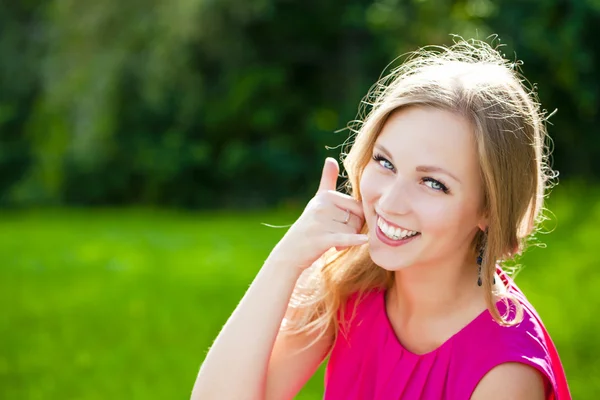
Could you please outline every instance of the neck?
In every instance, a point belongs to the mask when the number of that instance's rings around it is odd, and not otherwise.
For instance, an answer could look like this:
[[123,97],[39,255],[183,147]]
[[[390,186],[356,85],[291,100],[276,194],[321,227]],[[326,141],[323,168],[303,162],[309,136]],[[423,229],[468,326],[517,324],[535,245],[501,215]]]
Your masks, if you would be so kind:
[[436,317],[447,314],[473,302],[484,304],[483,292],[477,285],[478,269],[474,259],[470,263],[462,260],[446,260],[432,265],[417,265],[395,272],[394,281],[389,300],[394,308],[407,318],[417,315],[421,317]]

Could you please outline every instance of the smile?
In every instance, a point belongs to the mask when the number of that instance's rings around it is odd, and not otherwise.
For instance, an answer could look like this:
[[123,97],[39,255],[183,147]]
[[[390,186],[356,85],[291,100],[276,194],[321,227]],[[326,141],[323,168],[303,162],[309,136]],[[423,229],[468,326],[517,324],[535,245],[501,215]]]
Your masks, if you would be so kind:
[[377,225],[382,234],[388,239],[399,242],[405,240],[409,239],[416,236],[420,234],[420,232],[401,228],[402,227],[394,226],[387,222],[382,218],[378,216],[377,219]]

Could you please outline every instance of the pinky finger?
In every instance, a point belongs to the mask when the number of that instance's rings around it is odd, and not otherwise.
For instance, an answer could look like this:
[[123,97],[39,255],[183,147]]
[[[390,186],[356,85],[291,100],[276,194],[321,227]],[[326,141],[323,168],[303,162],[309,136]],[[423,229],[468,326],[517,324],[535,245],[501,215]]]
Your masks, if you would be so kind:
[[329,240],[331,244],[331,247],[335,247],[338,249],[346,247],[362,245],[368,243],[368,235],[364,234],[351,234],[339,233],[335,233],[330,236]]

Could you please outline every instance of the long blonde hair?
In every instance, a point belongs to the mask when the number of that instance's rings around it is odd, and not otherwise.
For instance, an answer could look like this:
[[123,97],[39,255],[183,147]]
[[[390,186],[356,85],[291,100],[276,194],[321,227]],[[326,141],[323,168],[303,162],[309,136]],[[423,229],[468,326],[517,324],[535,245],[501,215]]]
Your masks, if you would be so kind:
[[[460,114],[473,125],[479,157],[480,171],[484,188],[483,210],[488,218],[489,227],[485,236],[480,230],[472,240],[473,255],[485,240],[481,277],[489,311],[498,323],[508,325],[518,323],[523,315],[520,306],[508,293],[504,297],[516,305],[516,316],[509,321],[506,314],[501,316],[495,304],[492,282],[498,264],[509,260],[521,253],[543,217],[542,211],[545,194],[554,175],[547,161],[549,155],[545,125],[546,115],[540,108],[535,93],[527,87],[526,81],[519,71],[519,64],[506,59],[486,42],[458,40],[449,47],[429,46],[410,54],[403,64],[378,81],[367,94],[359,110],[359,118],[350,127],[352,133],[346,143],[348,152],[341,155],[348,178],[346,186],[349,193],[357,200],[362,200],[359,184],[363,170],[371,158],[374,144],[386,121],[393,112],[408,106],[421,106],[438,108]],[[333,324],[337,335],[343,316],[345,303],[351,294],[363,294],[374,289],[388,289],[393,283],[393,273],[376,266],[370,258],[367,245],[327,254],[300,279],[292,297],[289,307],[295,311],[287,316],[281,327],[291,333],[323,333]]]

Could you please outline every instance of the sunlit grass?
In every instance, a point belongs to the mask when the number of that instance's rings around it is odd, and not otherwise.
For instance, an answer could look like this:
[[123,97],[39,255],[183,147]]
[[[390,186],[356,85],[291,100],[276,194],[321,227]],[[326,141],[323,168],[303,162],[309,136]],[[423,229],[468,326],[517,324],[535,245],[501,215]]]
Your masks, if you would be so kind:
[[[0,215],[0,297],[4,305],[0,320],[0,398],[9,400],[42,399],[165,399],[188,398],[197,371],[207,349],[273,246],[286,230],[264,227],[261,222],[282,225],[291,223],[300,211],[245,213],[196,213],[128,209],[124,210],[70,210],[6,212]],[[597,337],[600,326],[594,316],[600,305],[600,275],[596,271],[600,263],[600,191],[572,185],[557,187],[549,206],[556,216],[545,225],[554,232],[538,237],[548,248],[533,248],[519,261],[526,266],[516,280],[538,310],[555,341],[562,357],[574,397],[578,399],[594,399],[600,388],[600,347]],[[313,399],[322,397],[322,369],[297,398]]]

